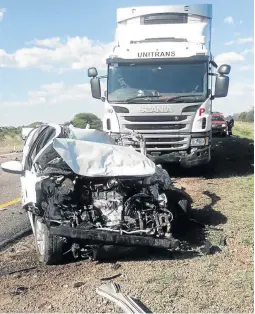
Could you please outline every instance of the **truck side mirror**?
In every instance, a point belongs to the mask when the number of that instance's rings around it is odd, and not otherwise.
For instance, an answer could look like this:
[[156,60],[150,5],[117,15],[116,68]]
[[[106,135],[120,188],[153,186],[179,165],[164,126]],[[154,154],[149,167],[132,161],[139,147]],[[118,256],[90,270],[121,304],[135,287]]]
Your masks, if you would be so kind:
[[230,77],[219,74],[218,74],[216,78],[215,86],[215,90],[214,97],[217,98],[226,97],[228,93],[229,83],[229,78]]
[[97,99],[101,99],[101,90],[100,79],[98,77],[94,77],[90,80],[91,88],[92,97]]
[[214,98],[217,98],[226,97],[228,93],[229,83],[229,77],[227,76],[230,72],[231,70],[231,66],[226,64],[222,64],[218,69],[218,73],[216,77],[215,87],[215,91]]
[[98,74],[98,72],[96,68],[94,67],[92,67],[88,69],[88,77],[93,77],[93,78],[97,76]]
[[227,75],[229,74],[231,70],[231,66],[226,64],[224,64],[220,66],[218,70],[218,73],[222,75]]

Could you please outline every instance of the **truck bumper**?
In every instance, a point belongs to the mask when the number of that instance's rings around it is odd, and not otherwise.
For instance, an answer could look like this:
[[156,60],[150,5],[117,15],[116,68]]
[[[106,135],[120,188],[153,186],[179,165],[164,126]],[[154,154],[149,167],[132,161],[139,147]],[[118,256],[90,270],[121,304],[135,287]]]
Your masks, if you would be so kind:
[[148,157],[154,161],[156,163],[179,163],[182,167],[187,168],[196,167],[194,166],[204,165],[210,162],[211,159],[210,148],[208,145],[207,147],[199,148],[192,148],[190,153],[186,152],[187,151],[179,152],[173,152],[165,154],[161,154],[160,156],[156,156],[148,155]]

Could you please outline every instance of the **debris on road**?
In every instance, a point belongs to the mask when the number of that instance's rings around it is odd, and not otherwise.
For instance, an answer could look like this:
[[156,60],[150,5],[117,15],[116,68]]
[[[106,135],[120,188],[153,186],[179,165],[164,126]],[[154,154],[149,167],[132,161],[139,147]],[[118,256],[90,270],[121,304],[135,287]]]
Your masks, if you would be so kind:
[[100,286],[96,291],[99,295],[104,297],[113,302],[117,305],[127,313],[148,313],[140,306],[139,306],[135,300],[128,296],[126,296],[122,293],[119,285],[115,283],[111,283]]
[[206,240],[205,245],[201,248],[201,252],[205,255],[216,254],[214,253],[221,252],[221,250],[219,246],[215,245],[214,245],[208,240]]
[[110,277],[101,278],[100,280],[103,281],[108,281],[114,279],[115,279],[121,276],[121,273],[114,275]]
[[112,267],[112,269],[116,270],[120,268],[122,266],[118,263],[114,263]]
[[26,293],[28,289],[27,287],[23,286],[16,286],[12,292],[10,293],[13,295],[22,295]]
[[82,282],[78,282],[74,283],[73,287],[76,288],[78,288],[84,285],[86,283]]
[[220,239],[219,244],[221,246],[226,246],[227,244],[227,236],[226,235],[222,235]]
[[31,270],[37,269],[37,266],[31,266],[33,267],[24,268],[12,271],[5,274],[3,275],[10,275],[23,272],[27,272]]

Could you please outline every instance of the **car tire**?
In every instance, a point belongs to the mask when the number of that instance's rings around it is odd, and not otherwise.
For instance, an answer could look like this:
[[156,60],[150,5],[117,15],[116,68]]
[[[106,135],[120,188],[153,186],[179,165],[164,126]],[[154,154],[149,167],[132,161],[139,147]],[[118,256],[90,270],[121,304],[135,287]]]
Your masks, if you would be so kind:
[[35,215],[34,224],[35,236],[35,240],[36,250],[39,261],[45,265],[54,265],[59,264],[62,262],[63,258],[64,247],[64,243],[63,239],[57,236],[49,234],[49,230],[47,227],[42,221],[40,217],[36,216]]
[[168,203],[170,207],[174,205],[175,210],[177,210],[178,211],[174,213],[178,216],[179,215],[183,216],[182,215],[188,216],[190,214],[191,210],[191,205],[193,201],[189,194],[186,193],[185,190],[174,187],[165,192],[166,195],[168,200]]
[[167,197],[168,201],[168,210],[170,210],[173,215],[173,219],[171,223],[171,233],[172,233],[174,237],[179,235],[184,229],[185,231],[185,227],[189,220],[192,215],[192,200],[190,196],[184,191],[180,189],[176,188],[172,188],[174,189],[166,191],[165,193]]

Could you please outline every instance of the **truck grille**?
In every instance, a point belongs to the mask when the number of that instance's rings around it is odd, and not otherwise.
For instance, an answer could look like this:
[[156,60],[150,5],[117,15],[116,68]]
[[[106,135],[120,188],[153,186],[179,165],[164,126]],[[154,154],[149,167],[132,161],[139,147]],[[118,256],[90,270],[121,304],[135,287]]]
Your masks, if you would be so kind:
[[179,116],[126,116],[124,117],[126,121],[133,122],[170,122],[175,121],[175,122],[179,121],[183,121],[188,118],[186,117],[188,116],[183,115]]
[[[137,115],[131,114],[119,114],[120,121],[121,127],[122,132],[129,132],[132,130],[136,131],[143,135],[146,141],[146,147],[148,152],[172,151],[179,150],[184,150],[188,149],[190,141],[190,132],[193,119],[193,116],[189,115],[151,115],[141,114]],[[126,139],[124,142],[125,145],[131,145],[137,149],[139,149],[139,145],[133,143],[130,139]]]
[[[127,124],[126,127],[127,129],[132,130],[155,130],[155,124],[143,124],[139,125],[135,124]],[[185,125],[178,125],[174,124],[170,125],[157,124],[156,128],[159,130],[179,130],[185,128]]]
[[[166,138],[157,138],[147,137],[146,135],[146,142],[150,143],[148,142],[162,143],[166,142]],[[182,141],[186,138],[184,137],[173,137],[169,138],[171,140],[171,142],[175,142]]]

